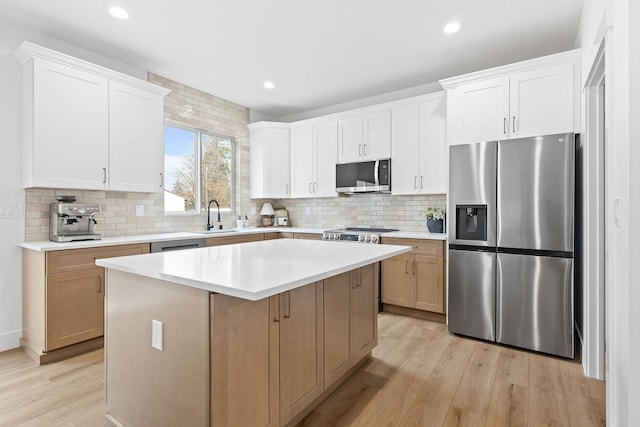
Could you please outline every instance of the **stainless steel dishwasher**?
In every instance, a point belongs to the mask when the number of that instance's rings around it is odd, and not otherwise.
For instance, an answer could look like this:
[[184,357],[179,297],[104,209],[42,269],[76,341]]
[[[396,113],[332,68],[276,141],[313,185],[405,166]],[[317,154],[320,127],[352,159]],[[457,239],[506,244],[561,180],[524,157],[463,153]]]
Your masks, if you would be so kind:
[[206,238],[197,238],[195,239],[189,239],[166,241],[154,242],[150,243],[150,253],[172,251],[187,249],[197,248],[202,247],[206,247]]

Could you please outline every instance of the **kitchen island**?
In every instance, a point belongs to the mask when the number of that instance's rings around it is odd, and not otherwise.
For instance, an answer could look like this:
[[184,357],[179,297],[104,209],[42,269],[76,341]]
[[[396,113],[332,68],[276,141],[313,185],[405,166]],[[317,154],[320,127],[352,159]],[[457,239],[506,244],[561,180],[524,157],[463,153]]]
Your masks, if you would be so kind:
[[409,251],[412,247],[285,239],[98,260],[97,264],[107,268],[105,330],[106,396],[112,422],[128,426],[149,425],[283,426],[295,423],[332,391],[358,367],[377,343],[377,298],[379,278],[379,261]]

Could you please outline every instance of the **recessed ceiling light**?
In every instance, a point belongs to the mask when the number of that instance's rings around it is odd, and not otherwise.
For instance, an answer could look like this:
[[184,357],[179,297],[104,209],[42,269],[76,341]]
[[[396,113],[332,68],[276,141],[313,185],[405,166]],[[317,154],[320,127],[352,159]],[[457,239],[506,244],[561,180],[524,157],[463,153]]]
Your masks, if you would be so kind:
[[109,11],[111,15],[117,18],[122,19],[127,19],[128,15],[127,11],[119,7],[112,7]]
[[275,84],[274,83],[270,81],[266,81],[263,85],[265,89],[271,89],[275,88]]
[[460,30],[461,26],[460,23],[454,21],[447,24],[444,28],[444,32],[448,34],[451,34],[456,32]]

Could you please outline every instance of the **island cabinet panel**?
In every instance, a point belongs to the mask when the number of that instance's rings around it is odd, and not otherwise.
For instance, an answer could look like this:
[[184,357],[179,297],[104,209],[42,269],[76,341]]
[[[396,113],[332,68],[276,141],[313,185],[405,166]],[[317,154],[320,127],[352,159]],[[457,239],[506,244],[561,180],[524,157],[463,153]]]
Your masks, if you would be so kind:
[[[201,426],[210,425],[210,292],[110,269],[107,276],[105,341],[106,345],[105,359],[106,401],[112,415],[120,424],[128,426]],[[162,343],[161,350],[152,346],[154,320],[162,322],[163,331],[156,333]]]
[[377,293],[378,263],[332,277],[324,281],[325,376],[325,388],[328,388],[345,374],[373,349],[377,342]]
[[324,317],[325,339],[325,383],[329,385],[350,369],[351,355],[351,343],[352,339],[351,316],[350,308],[352,291],[351,286],[350,273],[348,272],[324,280]]
[[279,295],[280,326],[280,408],[281,424],[285,424],[322,394],[324,390],[323,291],[323,282],[316,282]]
[[277,315],[278,296],[253,302],[219,294],[211,294],[211,420],[213,426],[248,426],[275,427],[279,426],[279,326]]

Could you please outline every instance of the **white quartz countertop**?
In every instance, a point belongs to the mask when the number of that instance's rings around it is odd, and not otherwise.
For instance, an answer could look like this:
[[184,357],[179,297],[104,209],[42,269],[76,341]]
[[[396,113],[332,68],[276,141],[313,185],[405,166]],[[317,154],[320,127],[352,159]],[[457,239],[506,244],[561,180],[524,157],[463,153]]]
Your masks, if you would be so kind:
[[304,233],[315,233],[322,234],[325,229],[313,228],[283,227],[251,227],[242,229],[230,229],[221,231],[209,232],[182,232],[151,234],[146,234],[126,236],[104,237],[100,240],[67,242],[61,243],[49,241],[43,241],[23,242],[18,244],[19,247],[39,251],[49,251],[110,246],[178,240],[206,238],[252,234],[285,232]]
[[[222,237],[250,234],[273,233],[281,232],[286,233],[304,233],[321,234],[326,230],[334,229],[332,227],[320,228],[286,227],[252,227],[241,229],[232,229],[208,233],[195,231],[124,236],[104,237],[100,240],[68,242],[60,243],[49,241],[18,242],[19,247],[42,252],[72,249],[90,248],[167,241]],[[380,234],[384,237],[419,239],[446,240],[446,234],[442,233],[417,232],[412,231],[398,231]]]
[[121,257],[96,260],[97,265],[116,270],[171,282],[213,292],[255,301],[284,292],[412,250],[411,246],[389,245],[369,245],[357,243],[294,239],[275,239],[255,242]]

